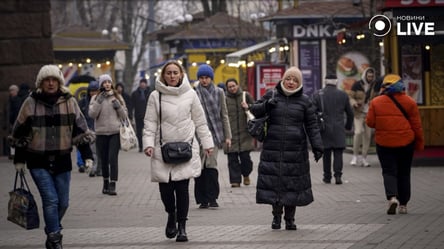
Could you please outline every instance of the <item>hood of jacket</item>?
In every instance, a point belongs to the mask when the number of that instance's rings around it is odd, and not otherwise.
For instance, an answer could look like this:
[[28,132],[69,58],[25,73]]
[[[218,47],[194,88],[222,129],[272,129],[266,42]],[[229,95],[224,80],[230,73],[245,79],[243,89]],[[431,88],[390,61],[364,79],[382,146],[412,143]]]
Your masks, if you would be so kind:
[[175,87],[165,85],[167,84],[163,82],[162,82],[160,74],[157,78],[155,84],[155,89],[161,93],[163,94],[172,95],[180,95],[192,89],[190,83],[186,74],[184,74],[182,81],[179,85]]

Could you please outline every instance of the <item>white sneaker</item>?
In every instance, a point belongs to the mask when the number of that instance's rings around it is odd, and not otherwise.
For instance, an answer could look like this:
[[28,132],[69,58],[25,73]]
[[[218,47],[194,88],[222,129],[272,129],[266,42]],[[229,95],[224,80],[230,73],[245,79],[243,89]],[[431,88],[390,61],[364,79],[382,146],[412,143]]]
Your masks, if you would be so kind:
[[355,156],[354,155],[350,163],[352,167],[353,166],[356,166],[357,164],[357,157]]
[[396,197],[392,197],[388,202],[388,206],[387,213],[388,215],[392,215],[396,214],[396,210],[399,204],[399,202]]
[[369,162],[365,160],[367,159],[365,158],[363,158],[362,161],[362,166],[366,167],[370,167],[371,166]]
[[407,207],[404,205],[400,205],[398,211],[399,214],[407,214],[408,212],[407,211]]

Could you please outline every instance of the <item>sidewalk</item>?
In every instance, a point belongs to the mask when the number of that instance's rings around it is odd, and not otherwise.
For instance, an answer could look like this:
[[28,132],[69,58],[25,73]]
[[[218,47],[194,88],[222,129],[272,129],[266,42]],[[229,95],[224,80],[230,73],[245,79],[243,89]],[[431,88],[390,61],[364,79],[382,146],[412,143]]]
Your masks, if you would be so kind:
[[[229,185],[226,155],[219,154],[220,209],[199,210],[193,197],[194,181],[190,181],[190,207],[187,231],[190,242],[178,243],[165,237],[164,232],[167,216],[163,209],[157,184],[150,182],[150,170],[147,157],[133,150],[129,152],[120,151],[119,180],[117,184],[118,196],[106,196],[101,193],[102,179],[97,177],[92,178],[73,170],[71,188],[70,207],[63,221],[64,248],[119,249],[165,248],[229,249],[234,248],[251,249],[262,248],[266,249],[275,248],[344,248],[356,249],[385,248],[428,248],[444,248],[444,185],[441,181],[444,177],[444,167],[416,167],[412,169],[412,198],[409,204],[409,214],[389,216],[385,214],[386,208],[381,172],[376,155],[371,155],[369,159],[372,167],[368,168],[348,166],[351,155],[344,154],[344,185],[322,184],[322,164],[311,162],[312,181],[315,202],[308,206],[297,208],[296,215],[297,231],[271,230],[271,206],[255,204],[255,188],[259,152],[252,152],[255,167],[252,177],[252,185],[233,189]],[[0,158],[0,249],[44,248],[43,216],[40,229],[26,231],[6,220],[7,212],[8,193],[12,188],[15,172],[12,163],[5,158]],[[28,179],[39,206],[42,215],[40,198],[28,173]]]

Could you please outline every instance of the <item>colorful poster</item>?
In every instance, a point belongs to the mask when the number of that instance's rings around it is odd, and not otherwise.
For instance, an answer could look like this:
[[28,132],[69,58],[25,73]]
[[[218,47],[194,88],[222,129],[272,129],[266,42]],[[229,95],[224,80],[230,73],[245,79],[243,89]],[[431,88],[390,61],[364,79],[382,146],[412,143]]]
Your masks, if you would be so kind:
[[364,70],[370,66],[368,58],[360,52],[355,51],[351,51],[341,55],[337,62],[337,68],[336,72],[338,80],[338,88],[345,91],[349,91],[355,82],[361,79],[361,75]]

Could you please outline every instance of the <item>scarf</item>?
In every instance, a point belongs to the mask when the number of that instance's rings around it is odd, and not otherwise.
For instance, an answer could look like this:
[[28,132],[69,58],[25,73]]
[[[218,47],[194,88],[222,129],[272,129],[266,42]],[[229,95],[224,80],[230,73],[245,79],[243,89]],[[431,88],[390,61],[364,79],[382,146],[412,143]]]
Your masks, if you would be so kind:
[[207,87],[203,87],[200,83],[196,88],[196,92],[200,100],[205,111],[208,125],[211,132],[213,136],[214,143],[220,147],[224,141],[224,135],[222,122],[221,115],[220,96],[219,91],[214,85],[215,84],[211,84]]
[[383,93],[385,94],[389,94],[400,93],[405,91],[405,88],[403,83],[401,80],[397,82],[386,87]]
[[281,81],[281,88],[285,96],[290,96],[299,91],[302,89],[302,84],[297,88],[293,90],[287,90],[289,89],[285,88],[284,83],[285,82]]

